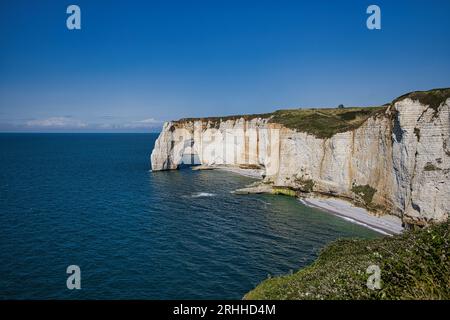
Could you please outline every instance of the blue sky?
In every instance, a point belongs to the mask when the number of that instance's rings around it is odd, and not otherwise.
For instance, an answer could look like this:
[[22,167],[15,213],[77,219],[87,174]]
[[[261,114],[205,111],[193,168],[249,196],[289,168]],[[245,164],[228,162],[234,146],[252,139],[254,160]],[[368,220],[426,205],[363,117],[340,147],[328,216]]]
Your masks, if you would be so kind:
[[[404,93],[411,91],[450,86],[450,0],[368,1],[358,0],[322,1],[247,1],[243,0],[123,1],[80,0],[66,1],[15,1],[0,1],[0,131],[19,131],[142,132],[157,131],[163,121],[185,117],[267,112],[281,108],[310,107],[376,105],[383,104]],[[373,3],[381,7],[382,30],[366,29],[366,8]],[[66,7],[75,3],[81,7],[81,30],[66,29]]]

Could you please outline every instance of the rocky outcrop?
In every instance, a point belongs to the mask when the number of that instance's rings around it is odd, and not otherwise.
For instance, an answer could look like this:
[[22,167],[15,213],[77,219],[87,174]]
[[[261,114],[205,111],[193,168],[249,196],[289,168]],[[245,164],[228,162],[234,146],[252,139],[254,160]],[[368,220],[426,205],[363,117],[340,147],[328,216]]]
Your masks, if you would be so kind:
[[[312,131],[290,128],[288,124],[276,122],[271,114],[223,118],[189,119],[165,123],[151,156],[152,171],[175,169],[182,165],[201,164],[205,166],[231,165],[240,166],[256,166],[264,169],[264,183],[306,193],[311,192],[346,198],[367,208],[376,213],[389,213],[401,217],[406,225],[422,225],[447,219],[450,211],[450,138],[450,89],[420,93],[415,92],[401,97],[378,112],[374,112],[357,125],[349,126],[348,130],[325,136],[318,134],[317,128]],[[342,118],[349,119],[356,111],[349,110]],[[336,116],[331,113],[324,116]]]
[[442,221],[446,220],[450,211],[450,154],[449,150],[450,128],[450,98],[435,109],[409,98],[396,102],[393,109],[394,115],[392,142],[393,190],[392,201],[403,215],[404,222],[415,224],[425,224],[430,221]]

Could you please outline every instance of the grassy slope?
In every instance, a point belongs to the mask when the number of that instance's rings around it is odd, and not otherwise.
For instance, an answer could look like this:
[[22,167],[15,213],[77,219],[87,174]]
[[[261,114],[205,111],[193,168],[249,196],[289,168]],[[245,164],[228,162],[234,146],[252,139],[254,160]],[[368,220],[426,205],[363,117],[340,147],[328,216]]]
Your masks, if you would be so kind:
[[[278,277],[266,280],[246,295],[244,299],[450,299],[450,233],[449,222],[423,229],[407,232],[401,235],[372,240],[338,240],[325,248],[314,263],[292,275]],[[369,290],[365,284],[369,275],[366,272],[368,265],[378,265],[381,269],[382,286],[380,290]]]
[[[247,119],[260,118],[270,118],[269,122],[281,124],[288,128],[296,130],[300,132],[306,132],[320,138],[328,138],[337,133],[356,129],[360,126],[370,117],[383,112],[387,107],[387,105],[379,107],[357,107],[338,109],[340,108],[296,109],[290,109],[278,110],[271,113],[243,115],[236,115],[220,117],[196,118],[190,118],[180,119],[177,123],[187,122],[197,120],[202,120],[209,123],[211,127],[218,127],[221,121],[234,120],[241,118]],[[429,105],[435,109],[445,100],[450,97],[450,88],[445,88],[426,91],[417,91],[406,94],[394,100],[393,103],[406,98],[410,98],[414,100],[418,100],[425,105]]]
[[388,107],[364,107],[366,108],[322,109],[307,109],[279,110],[274,112],[270,122],[282,124],[286,127],[292,129],[302,132],[307,132],[319,138],[328,138],[339,132],[344,132],[358,128],[363,123],[370,117],[380,112],[382,112]]

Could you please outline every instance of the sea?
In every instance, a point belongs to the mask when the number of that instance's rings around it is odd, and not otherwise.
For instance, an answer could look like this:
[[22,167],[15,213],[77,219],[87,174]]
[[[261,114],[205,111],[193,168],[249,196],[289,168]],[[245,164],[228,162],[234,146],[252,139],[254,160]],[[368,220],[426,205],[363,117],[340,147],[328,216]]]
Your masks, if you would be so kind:
[[[231,192],[252,183],[254,179],[223,171],[195,171],[188,168],[162,172],[150,172],[150,155],[158,134],[87,134],[1,133],[0,138],[0,299],[240,299],[264,279],[294,272],[314,261],[322,248],[338,238],[375,238],[381,236],[373,231],[318,209],[309,207],[294,198],[277,195],[236,195]],[[68,266],[78,266],[80,289],[69,289],[74,274]]]

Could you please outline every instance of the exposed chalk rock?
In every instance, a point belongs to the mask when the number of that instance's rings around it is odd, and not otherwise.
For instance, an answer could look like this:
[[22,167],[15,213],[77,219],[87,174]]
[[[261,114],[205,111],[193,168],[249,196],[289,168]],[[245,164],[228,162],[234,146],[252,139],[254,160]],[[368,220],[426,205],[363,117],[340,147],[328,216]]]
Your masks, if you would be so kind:
[[450,211],[450,97],[438,103],[417,100],[414,95],[404,95],[380,112],[373,114],[357,127],[344,132],[338,132],[329,137],[321,137],[271,121],[271,117],[245,116],[228,119],[201,119],[183,120],[165,123],[151,155],[152,171],[176,169],[182,164],[212,166],[228,165],[243,166],[256,166],[264,169],[264,182],[305,192],[313,192],[342,197],[357,202],[375,212],[392,214],[401,217],[407,225],[421,225],[446,220]]

